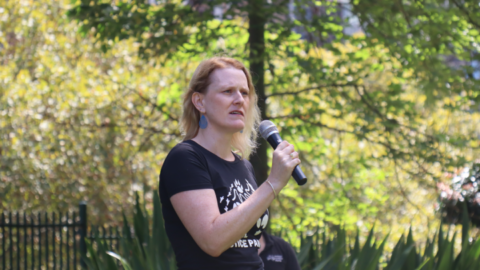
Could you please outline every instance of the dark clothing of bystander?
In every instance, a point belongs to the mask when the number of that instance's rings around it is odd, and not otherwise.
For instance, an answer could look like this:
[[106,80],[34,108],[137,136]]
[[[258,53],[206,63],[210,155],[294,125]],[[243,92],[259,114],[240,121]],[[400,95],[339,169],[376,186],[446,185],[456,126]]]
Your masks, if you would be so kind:
[[285,241],[279,237],[273,236],[265,232],[262,233],[265,241],[265,246],[264,250],[260,253],[260,257],[261,257],[264,263],[264,270],[299,270],[301,269],[299,265],[294,251],[290,244]]

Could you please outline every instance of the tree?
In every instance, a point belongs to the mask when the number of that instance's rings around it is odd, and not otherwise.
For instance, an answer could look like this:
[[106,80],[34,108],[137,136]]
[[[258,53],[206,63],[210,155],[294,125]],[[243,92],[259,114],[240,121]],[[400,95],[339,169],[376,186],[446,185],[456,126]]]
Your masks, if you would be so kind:
[[[212,11],[214,7],[223,8],[222,15],[226,18],[244,17],[249,19],[248,33],[249,39],[246,45],[249,49],[249,56],[248,60],[254,83],[259,99],[258,105],[262,113],[262,118],[266,119],[265,86],[265,71],[264,67],[269,54],[266,50],[264,31],[276,32],[280,36],[277,45],[290,35],[293,22],[289,22],[289,26],[285,25],[286,21],[282,17],[288,10],[288,1],[281,1],[272,6],[263,1],[252,0],[247,2],[233,1],[190,1],[185,5],[179,1],[167,1],[152,5],[150,1],[126,1],[120,1],[115,6],[107,2],[98,1],[91,3],[87,1],[79,1],[77,6],[70,11],[68,15],[84,22],[81,31],[85,34],[94,29],[104,49],[108,49],[108,45],[112,40],[134,37],[140,45],[139,54],[145,58],[152,56],[170,56],[182,46],[188,54],[199,54],[209,47],[212,41],[221,38],[226,38],[232,31],[227,29],[223,34],[213,28],[211,22],[214,18]],[[267,146],[263,141],[258,140],[259,147],[255,154],[251,157],[257,177],[261,183],[268,177]],[[229,22],[223,22],[219,25],[215,25],[216,28],[236,28],[236,25],[229,25]],[[283,22],[277,23],[280,18]]]
[[[8,202],[13,201],[26,208],[63,200],[40,195],[29,177],[36,178],[50,197],[61,188],[52,189],[60,179],[80,179],[75,182],[69,180],[60,185],[67,193],[81,187],[99,194],[82,193],[71,199],[96,197],[93,208],[99,212],[119,213],[118,206],[126,203],[122,196],[132,199],[131,184],[156,187],[158,169],[165,154],[179,137],[176,125],[181,112],[179,98],[195,65],[204,57],[225,53],[249,63],[255,82],[263,117],[278,122],[282,137],[294,143],[301,153],[304,168],[310,181],[306,187],[300,189],[290,184],[273,206],[275,224],[273,229],[288,228],[292,233],[319,225],[343,223],[350,227],[359,221],[370,222],[378,218],[384,226],[431,220],[432,214],[425,210],[436,195],[430,193],[443,172],[472,159],[478,145],[474,138],[478,117],[471,104],[477,96],[473,66],[465,66],[464,54],[454,55],[462,65],[451,68],[445,51],[433,51],[426,42],[423,47],[392,46],[392,37],[421,39],[429,28],[419,26],[410,34],[401,10],[385,1],[373,6],[366,2],[355,2],[350,6],[327,1],[294,1],[292,7],[287,0],[271,3],[263,1],[191,1],[188,6],[179,1],[165,1],[152,5],[144,1],[78,1],[68,14],[78,19],[79,25],[45,17],[54,5],[41,2],[20,14],[18,3],[9,2],[9,13],[19,18],[1,22],[23,26],[14,34],[38,45],[35,51],[32,46],[13,46],[2,37],[8,52],[3,59],[15,68],[2,68],[2,77],[16,79],[3,81],[1,102],[6,119],[2,119],[2,188]],[[260,182],[268,175],[268,147],[260,140],[261,146],[251,159]],[[340,17],[347,11],[358,17],[365,34],[344,35],[349,19]],[[440,25],[448,31],[458,24],[464,31],[473,28],[465,16],[457,16],[462,23]],[[466,35],[456,35],[474,53],[475,45],[467,31]],[[388,7],[393,27],[382,22],[382,8]],[[216,19],[210,11],[223,7],[223,20]],[[376,35],[369,24],[382,29],[393,36]],[[30,110],[52,113],[39,113],[43,119],[29,118]],[[412,14],[422,11],[423,6],[416,4],[407,10]],[[39,18],[34,20],[35,32],[27,26],[32,13]],[[448,17],[452,11],[441,8],[435,16]],[[39,58],[27,65],[22,64],[29,54]],[[15,200],[26,193],[39,199]],[[64,11],[64,3],[57,6],[56,18],[64,18],[57,12]],[[68,164],[69,150],[77,156]],[[55,60],[57,55],[67,55],[60,62]],[[456,15],[462,15],[457,7],[451,6]],[[69,72],[61,78],[60,67]],[[82,39],[73,33],[78,30],[84,35]],[[44,30],[56,24],[53,32]],[[36,155],[30,156],[31,149],[36,149]],[[441,77],[431,77],[441,70]],[[59,46],[49,39],[53,35]],[[49,38],[40,39],[31,33]],[[48,107],[50,97],[55,101]],[[40,133],[42,141],[35,140]]]
[[[133,203],[135,190],[152,190],[157,184],[158,167],[165,155],[165,151],[173,145],[180,134],[176,129],[179,115],[171,114],[170,110],[179,106],[176,101],[184,84],[180,79],[185,67],[157,66],[137,58],[132,42],[123,42],[104,54],[92,38],[82,38],[77,34],[78,26],[66,19],[66,1],[36,1],[32,4],[28,1],[9,1],[0,10],[2,18],[1,29],[5,29],[0,38],[2,45],[0,75],[0,209],[11,211],[59,211],[76,210],[80,200],[88,201],[92,223],[120,222],[122,211]],[[154,106],[145,101],[144,96],[151,92],[162,93],[163,85],[171,85],[178,83],[177,95],[171,86],[167,97],[160,95]]]
[[[214,41],[223,40],[239,29],[231,20],[237,18],[247,25],[249,38],[245,45],[249,53],[247,58],[228,46],[223,49],[247,61],[254,78],[263,118],[278,119],[288,123],[289,129],[282,129],[282,135],[288,139],[304,138],[310,145],[314,142],[322,144],[335,142],[339,152],[338,165],[332,164],[328,179],[338,179],[340,185],[332,190],[342,191],[345,181],[356,184],[354,171],[368,170],[377,165],[393,168],[395,178],[400,184],[400,175],[418,180],[424,185],[432,185],[432,180],[438,181],[440,170],[449,170],[465,161],[462,154],[454,150],[469,146],[471,134],[440,130],[438,126],[422,120],[433,112],[427,108],[420,112],[420,106],[441,106],[454,112],[478,99],[477,83],[473,75],[473,67],[465,64],[476,51],[477,30],[474,15],[466,10],[473,2],[418,1],[413,3],[382,1],[354,1],[350,4],[342,5],[335,1],[286,1],[193,1],[183,4],[178,1],[157,1],[155,6],[146,1],[118,1],[114,3],[98,1],[79,1],[69,14],[81,23],[83,34],[94,33],[101,44],[108,45],[113,41],[132,38],[140,44],[139,54],[145,58],[170,56],[175,51],[193,55],[212,49],[215,54]],[[268,176],[267,145],[260,139],[260,147],[251,159],[260,183]],[[344,144],[350,140],[372,145],[372,157],[361,153],[352,160],[343,157]],[[357,17],[365,35],[345,35],[344,30]],[[214,24],[213,9],[223,8],[223,20]],[[307,160],[311,157],[317,162],[326,155],[321,153],[306,155],[305,148],[300,147]],[[379,75],[386,72],[390,78],[381,85],[375,82]],[[447,57],[454,58],[462,65],[452,66]],[[428,98],[424,102],[414,98],[422,93]],[[284,109],[285,114],[274,113],[272,107]],[[303,35],[306,41],[299,40],[293,29]],[[326,140],[314,140],[321,134],[331,138]],[[416,87],[411,94],[406,91],[407,87]],[[349,198],[348,190],[343,190],[345,199]],[[432,170],[433,164],[440,164],[440,168]],[[405,200],[409,200],[406,192],[402,191]],[[415,83],[405,85],[407,79]],[[346,12],[352,16],[342,18]],[[316,166],[312,163],[312,175]],[[327,125],[334,120],[335,126]],[[280,64],[278,59],[287,59]],[[307,145],[297,141],[297,145]]]

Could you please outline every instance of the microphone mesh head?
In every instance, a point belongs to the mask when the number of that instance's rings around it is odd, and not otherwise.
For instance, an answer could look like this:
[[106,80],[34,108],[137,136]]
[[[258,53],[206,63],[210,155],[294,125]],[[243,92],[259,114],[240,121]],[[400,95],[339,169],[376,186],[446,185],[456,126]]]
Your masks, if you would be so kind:
[[268,120],[265,120],[261,122],[259,126],[259,132],[264,139],[267,139],[270,134],[274,133],[278,133],[278,130],[275,124],[272,122]]

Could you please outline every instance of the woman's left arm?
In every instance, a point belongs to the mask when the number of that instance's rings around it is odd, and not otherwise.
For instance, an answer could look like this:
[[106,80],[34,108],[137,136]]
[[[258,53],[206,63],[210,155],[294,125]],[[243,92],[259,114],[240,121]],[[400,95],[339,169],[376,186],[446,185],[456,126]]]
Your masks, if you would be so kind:
[[235,208],[225,213],[220,214],[218,207],[214,190],[210,189],[205,189],[186,191],[175,194],[171,198],[172,204],[177,214],[188,231],[200,248],[208,254],[214,257],[218,257],[246,234],[263,214],[274,198],[271,187],[267,184],[263,184],[246,200],[241,204]]

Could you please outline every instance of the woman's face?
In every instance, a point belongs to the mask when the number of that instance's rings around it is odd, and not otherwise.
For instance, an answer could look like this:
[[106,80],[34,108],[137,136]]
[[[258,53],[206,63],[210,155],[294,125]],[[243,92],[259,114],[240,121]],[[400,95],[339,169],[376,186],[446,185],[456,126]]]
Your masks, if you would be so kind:
[[203,109],[207,118],[209,127],[211,124],[213,128],[228,132],[234,133],[244,129],[247,110],[249,106],[249,91],[247,79],[243,71],[235,68],[215,69],[210,75],[210,83],[205,94],[203,94]]

